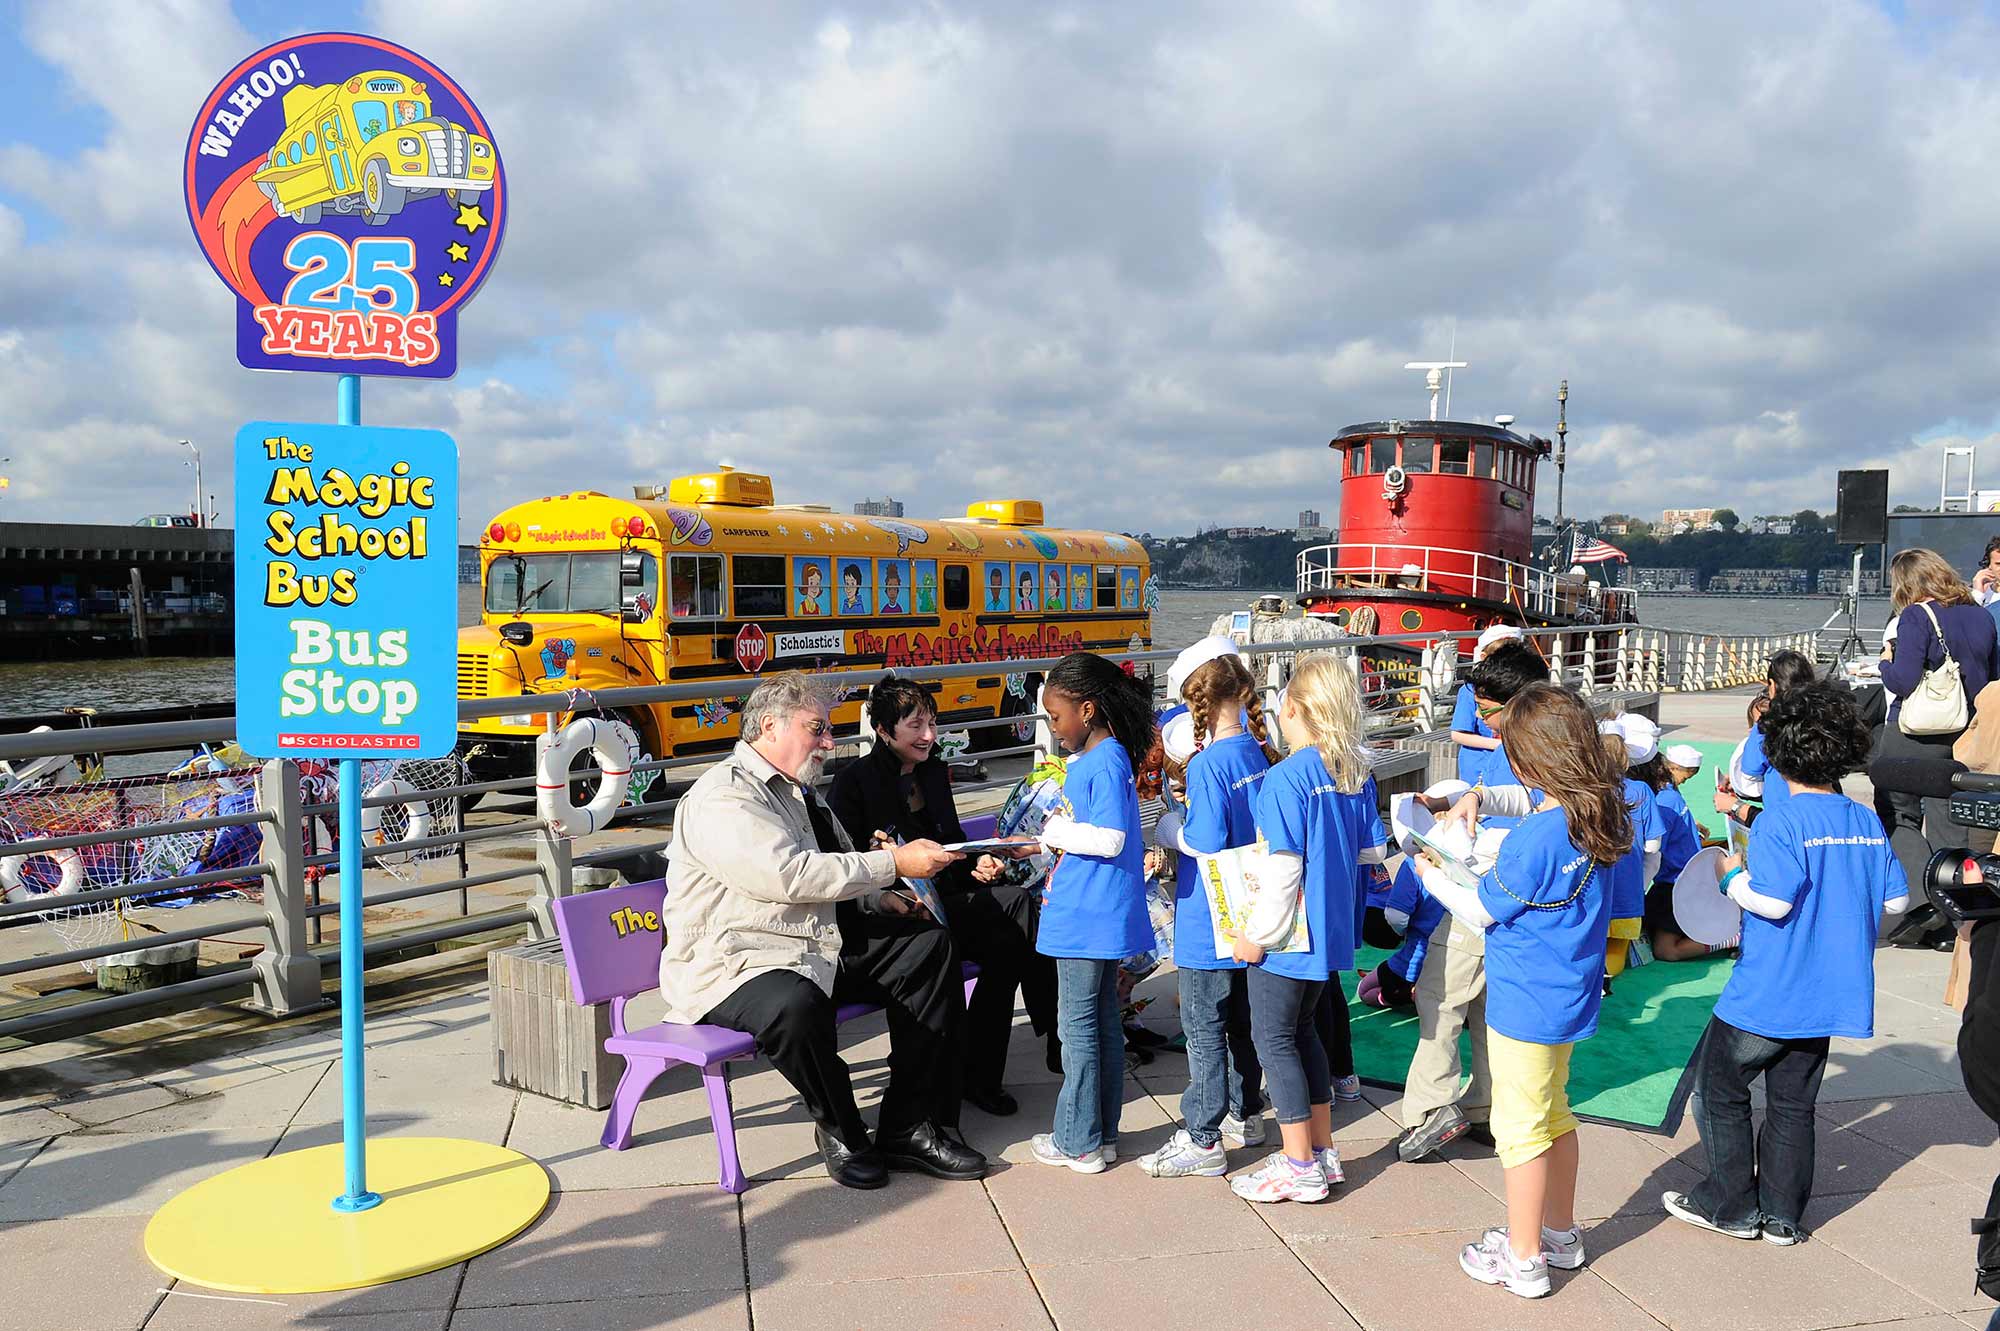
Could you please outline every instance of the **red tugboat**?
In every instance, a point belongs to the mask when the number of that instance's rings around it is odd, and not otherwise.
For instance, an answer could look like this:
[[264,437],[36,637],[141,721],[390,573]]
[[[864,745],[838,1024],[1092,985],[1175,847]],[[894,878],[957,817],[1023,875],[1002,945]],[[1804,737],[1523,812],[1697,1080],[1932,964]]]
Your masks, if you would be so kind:
[[[1444,632],[1463,636],[1462,651],[1483,627],[1497,623],[1537,628],[1636,621],[1634,592],[1591,583],[1579,569],[1536,567],[1530,552],[1537,464],[1552,453],[1549,440],[1511,431],[1511,417],[1499,417],[1499,425],[1435,419],[1439,371],[1426,363],[1432,397],[1432,420],[1370,422],[1347,427],[1329,442],[1339,461],[1341,480],[1339,542],[1304,550],[1297,559],[1297,599],[1306,615],[1327,620],[1355,635]],[[1379,666],[1390,667],[1418,654],[1415,643],[1407,653],[1383,647]],[[1567,551],[1571,542],[1559,533],[1550,552]]]

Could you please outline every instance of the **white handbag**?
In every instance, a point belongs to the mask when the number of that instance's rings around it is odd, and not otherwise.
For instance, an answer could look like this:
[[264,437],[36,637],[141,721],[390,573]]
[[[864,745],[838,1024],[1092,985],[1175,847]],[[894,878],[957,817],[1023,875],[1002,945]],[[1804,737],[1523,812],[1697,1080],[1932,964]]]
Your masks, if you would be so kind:
[[1934,611],[1928,602],[1918,602],[1931,622],[1944,657],[1942,664],[1926,671],[1911,694],[1902,701],[1898,722],[1900,732],[1911,735],[1929,735],[1955,733],[1963,730],[1969,722],[1968,705],[1958,664],[1951,654]]

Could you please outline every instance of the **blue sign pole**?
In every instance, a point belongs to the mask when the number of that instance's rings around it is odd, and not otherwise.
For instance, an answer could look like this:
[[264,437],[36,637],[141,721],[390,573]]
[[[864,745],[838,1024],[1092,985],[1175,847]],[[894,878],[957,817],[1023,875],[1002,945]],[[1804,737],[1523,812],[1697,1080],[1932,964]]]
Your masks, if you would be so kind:
[[[338,824],[341,887],[340,920],[343,1129],[346,1192],[332,1201],[335,1210],[359,1213],[379,1205],[382,1197],[366,1187],[363,940],[363,893],[361,803],[362,765],[359,759],[343,758],[338,763]],[[337,381],[337,423],[344,426],[360,425],[360,376],[343,374]]]

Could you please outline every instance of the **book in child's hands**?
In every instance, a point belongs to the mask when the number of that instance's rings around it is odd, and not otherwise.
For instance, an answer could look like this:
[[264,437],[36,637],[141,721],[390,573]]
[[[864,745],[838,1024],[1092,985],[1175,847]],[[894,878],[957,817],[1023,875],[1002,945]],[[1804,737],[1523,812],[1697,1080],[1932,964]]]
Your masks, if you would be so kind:
[[[1262,842],[1251,846],[1228,849],[1212,855],[1193,855],[1202,889],[1210,905],[1217,956],[1228,957],[1234,948],[1229,933],[1239,933],[1247,922],[1270,858]],[[1303,952],[1311,949],[1302,893],[1295,905],[1292,929],[1282,944],[1266,948],[1266,953]]]

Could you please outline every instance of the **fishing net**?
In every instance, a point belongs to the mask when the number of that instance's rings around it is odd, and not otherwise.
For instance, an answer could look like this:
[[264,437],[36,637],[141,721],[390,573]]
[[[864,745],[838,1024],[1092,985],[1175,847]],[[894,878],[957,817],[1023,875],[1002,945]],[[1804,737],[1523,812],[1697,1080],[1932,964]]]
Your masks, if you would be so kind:
[[[168,830],[136,839],[18,855],[6,855],[6,846],[23,841],[96,834],[253,811],[256,807],[255,766],[238,754],[236,764],[216,756],[168,774],[57,784],[48,779],[21,784],[0,795],[0,892],[9,903],[30,900],[44,904],[36,914],[73,950],[124,939],[142,943],[151,928],[133,914],[140,907],[182,907],[197,899],[232,893],[260,894],[263,880],[257,875],[115,901],[75,901],[75,897],[105,888],[135,886],[182,875],[255,866],[262,858],[262,829],[255,825],[196,830]],[[58,775],[74,778],[74,767]]]
[[[464,761],[455,755],[426,759],[365,760],[359,764],[363,799],[393,795],[401,797],[398,802],[363,808],[360,820],[363,844],[386,852],[366,865],[368,873],[385,872],[394,878],[414,878],[420,865],[437,860],[455,860],[461,848],[453,844],[398,851],[395,844],[457,834],[462,828],[462,805],[459,797],[432,793],[467,783]],[[307,806],[329,806],[306,814],[306,851],[310,856],[339,850],[337,809],[340,774],[334,763],[301,762],[302,803]],[[310,882],[338,872],[336,865],[318,865],[305,870]]]
[[[74,767],[0,793],[0,898],[38,903],[36,914],[71,950],[129,939],[141,947],[154,928],[143,915],[231,895],[261,898],[265,878],[257,872],[194,887],[168,888],[115,901],[78,901],[74,898],[105,888],[141,886],[166,879],[219,870],[253,870],[265,861],[262,823],[203,829],[170,828],[135,839],[19,855],[7,854],[9,844],[187,822],[258,810],[258,763],[233,746],[205,752],[169,773],[76,783]],[[463,765],[455,756],[436,759],[366,761],[360,765],[363,794],[403,794],[399,802],[364,810],[363,837],[374,847],[454,833],[460,828],[459,800],[425,793],[463,784]],[[329,764],[301,763],[301,787],[304,804],[336,803],[338,772]],[[422,862],[456,855],[455,846],[388,853],[369,869],[408,878]],[[306,816],[305,854],[337,850],[337,814],[331,809]],[[307,869],[308,882],[334,871],[330,865]]]

